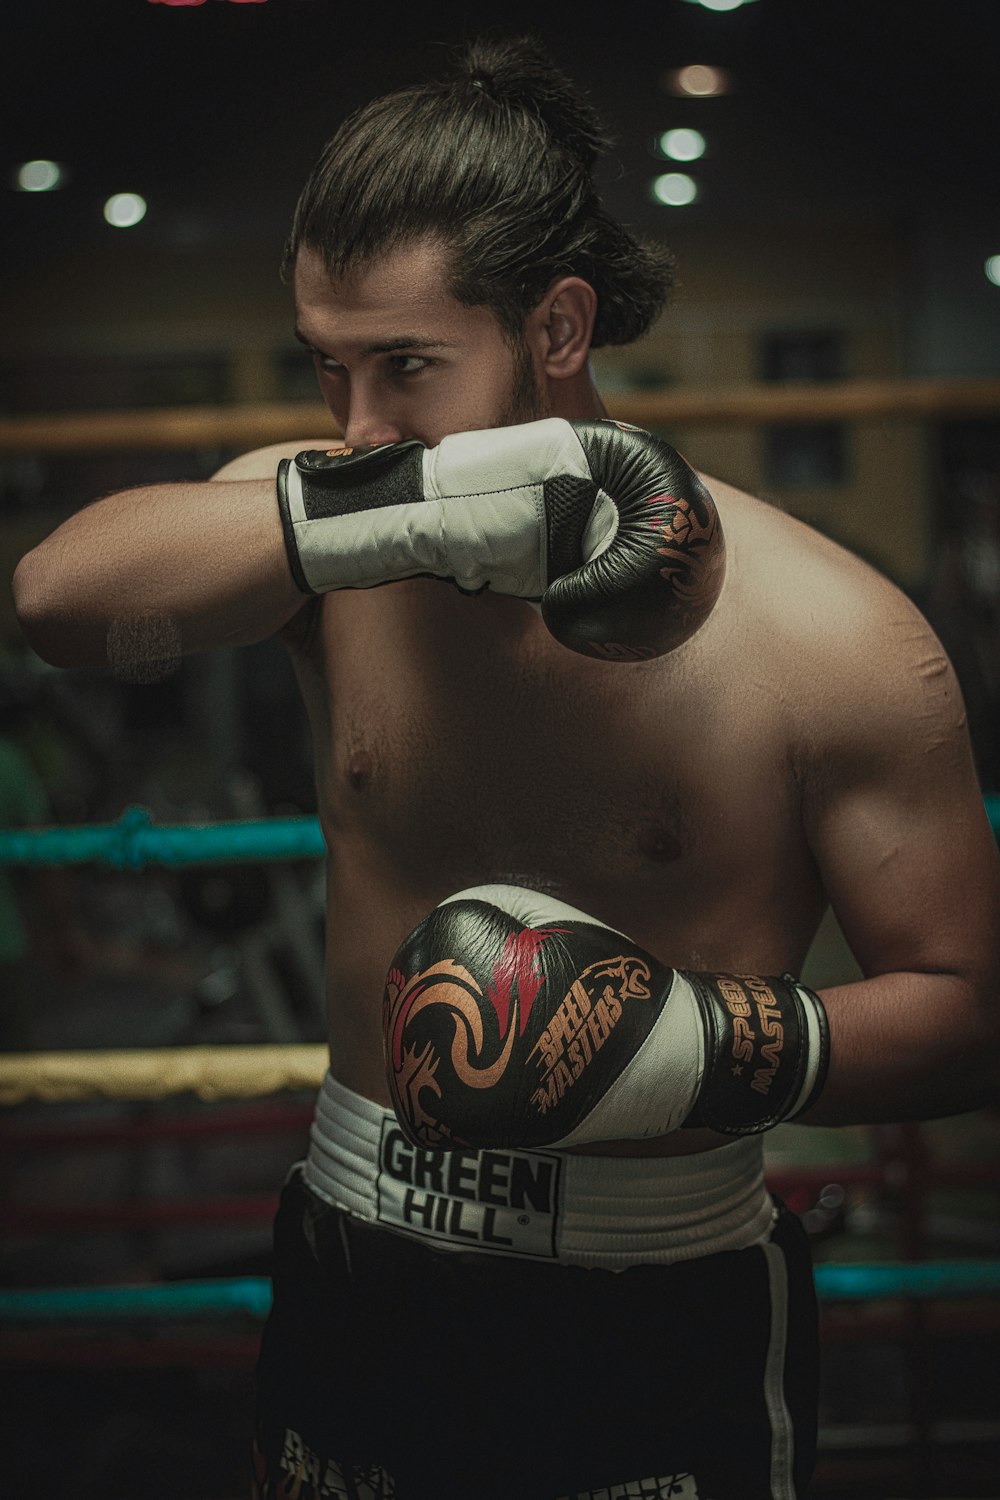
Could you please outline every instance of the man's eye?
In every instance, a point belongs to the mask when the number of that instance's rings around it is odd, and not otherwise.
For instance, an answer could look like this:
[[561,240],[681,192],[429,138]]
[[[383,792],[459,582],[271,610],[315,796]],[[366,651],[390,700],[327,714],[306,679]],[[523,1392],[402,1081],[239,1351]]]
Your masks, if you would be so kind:
[[341,363],[329,357],[323,356],[317,353],[313,356],[320,370],[326,373],[335,374],[340,372],[345,368]]
[[392,366],[395,373],[405,375],[415,374],[428,367],[432,363],[429,359],[413,355],[399,355],[392,358]]

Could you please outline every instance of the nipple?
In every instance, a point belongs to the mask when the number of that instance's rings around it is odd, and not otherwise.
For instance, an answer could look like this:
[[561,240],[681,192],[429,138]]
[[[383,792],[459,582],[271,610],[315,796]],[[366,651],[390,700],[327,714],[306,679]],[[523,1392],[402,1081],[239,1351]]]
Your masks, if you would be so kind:
[[638,840],[640,851],[653,862],[666,863],[679,859],[684,851],[678,839],[662,825],[650,824],[640,830]]

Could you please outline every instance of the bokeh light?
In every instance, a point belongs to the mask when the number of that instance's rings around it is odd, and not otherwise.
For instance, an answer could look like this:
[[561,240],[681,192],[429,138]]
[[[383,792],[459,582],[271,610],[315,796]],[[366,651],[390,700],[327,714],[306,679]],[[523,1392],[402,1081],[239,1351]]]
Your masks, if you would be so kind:
[[656,201],[667,206],[684,206],[695,201],[698,195],[698,189],[694,179],[683,173],[666,173],[657,177],[652,184],[652,194]]
[[679,69],[669,71],[664,77],[664,85],[669,92],[682,96],[702,98],[719,96],[729,92],[729,76],[722,68],[704,64],[690,64]]
[[662,133],[659,138],[659,149],[664,156],[677,161],[693,161],[703,156],[706,148],[705,138],[699,131],[688,128],[673,128]]
[[745,4],[752,3],[752,0],[688,0],[688,3],[700,4],[703,8],[717,12],[729,12],[740,8]]
[[1000,286],[1000,253],[989,256],[985,263],[984,268],[987,279],[991,281],[994,285]]
[[105,220],[113,227],[122,228],[134,227],[145,217],[147,210],[146,201],[138,194],[126,192],[113,195],[105,203],[103,212]]
[[62,167],[54,161],[43,159],[35,159],[21,164],[16,173],[16,182],[19,189],[26,192],[44,192],[53,190],[61,185],[64,175]]

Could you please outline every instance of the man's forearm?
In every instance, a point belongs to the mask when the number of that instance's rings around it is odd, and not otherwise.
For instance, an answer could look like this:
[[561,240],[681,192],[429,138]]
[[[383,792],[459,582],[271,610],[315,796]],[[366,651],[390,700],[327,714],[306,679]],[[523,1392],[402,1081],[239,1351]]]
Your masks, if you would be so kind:
[[110,667],[141,678],[144,656],[150,668],[195,650],[262,639],[285,624],[304,602],[288,568],[273,480],[255,479],[229,482],[148,486],[112,495],[73,515],[19,563],[13,582],[15,608],[29,642],[44,659],[62,667]]
[[829,1126],[933,1118],[975,1109],[1000,1098],[1000,1015],[995,994],[985,995],[986,987],[954,974],[892,973],[818,992],[828,1012],[830,1031],[830,1064],[826,1085],[818,1101],[799,1123]]

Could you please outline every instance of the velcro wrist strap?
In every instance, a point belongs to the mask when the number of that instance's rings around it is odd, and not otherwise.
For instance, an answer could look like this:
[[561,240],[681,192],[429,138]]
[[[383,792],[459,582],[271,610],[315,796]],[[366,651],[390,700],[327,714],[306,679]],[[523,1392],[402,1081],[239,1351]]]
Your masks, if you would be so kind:
[[[305,451],[278,466],[278,498],[290,568],[300,589],[314,594],[342,588],[363,588],[419,576],[450,580],[464,591],[475,593],[488,586],[500,592],[538,599],[545,588],[545,534],[541,519],[541,485],[537,483],[494,489],[488,473],[479,482],[487,487],[462,493],[456,485],[468,481],[470,440],[491,435],[471,433],[445,438],[435,450],[413,441],[364,450]],[[568,423],[555,423],[574,441]]]
[[310,586],[301,564],[295,528],[296,520],[304,518],[301,477],[293,459],[284,459],[279,462],[277,473],[277,495],[287,559],[294,582],[301,592],[312,595],[315,591]]
[[[422,503],[424,445],[414,440],[371,448],[318,450],[306,450],[278,464],[277,495],[289,565],[297,586],[305,593],[316,593],[340,586],[357,586],[359,582],[384,581],[394,575],[385,571],[384,541],[371,513]],[[391,534],[397,528],[391,522],[385,529]]]
[[827,1012],[818,996],[789,975],[777,977],[686,973],[701,1009],[706,1041],[705,1070],[695,1107],[684,1122],[685,1128],[704,1127],[726,1134],[739,1135],[759,1133],[806,1110],[817,1099],[825,1081],[829,1051]]

